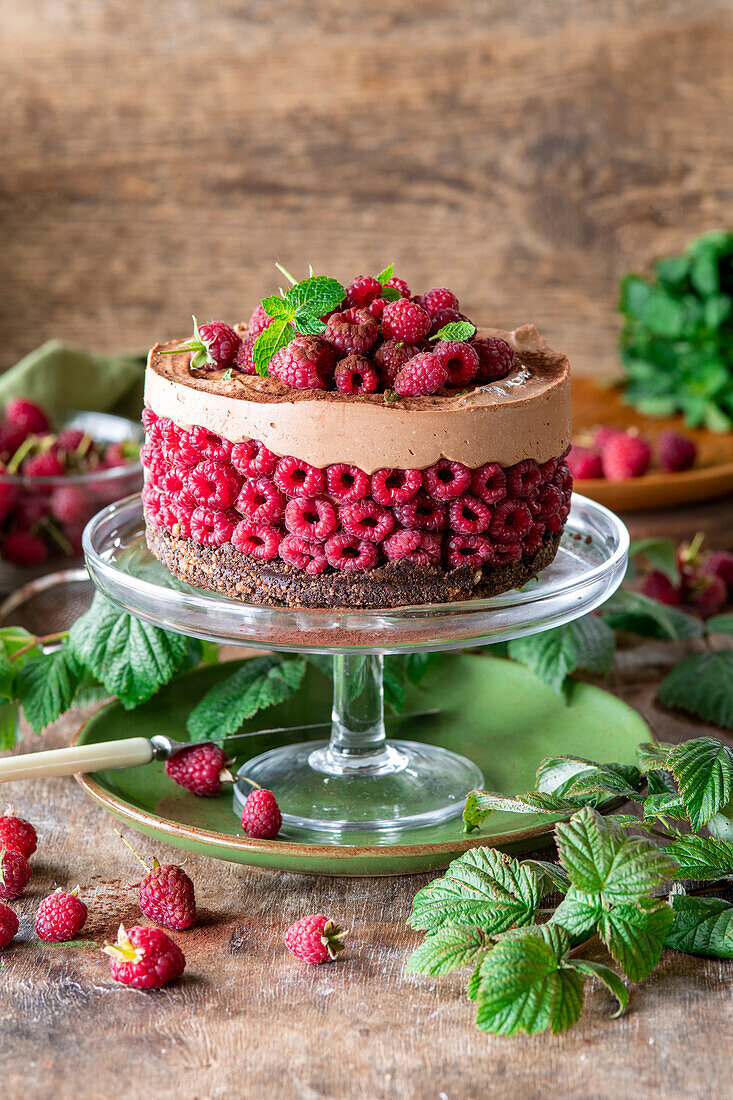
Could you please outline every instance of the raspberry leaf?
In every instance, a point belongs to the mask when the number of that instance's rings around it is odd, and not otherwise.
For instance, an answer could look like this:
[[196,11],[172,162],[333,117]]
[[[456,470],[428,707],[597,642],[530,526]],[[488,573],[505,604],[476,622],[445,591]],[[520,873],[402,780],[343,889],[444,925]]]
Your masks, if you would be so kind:
[[19,719],[19,709],[17,704],[8,702],[0,705],[0,751],[7,751],[11,750],[20,738]]
[[17,694],[23,708],[24,715],[35,733],[40,733],[44,727],[54,721],[71,706],[83,674],[83,669],[76,656],[67,644],[50,654],[31,659],[18,671]]
[[619,589],[602,607],[599,612],[605,624],[614,629],[618,629],[661,640],[680,640],[702,636],[703,628],[698,619],[676,608],[667,606],[641,594]]
[[587,960],[573,960],[573,966],[575,970],[589,977],[594,977],[602,982],[616,999],[618,1004],[617,1010],[612,1014],[612,1018],[616,1018],[623,1014],[628,1004],[629,992],[620,977],[610,967],[598,962]]
[[546,813],[567,816],[579,807],[578,801],[561,798],[553,794],[536,791],[531,791],[513,798],[494,794],[483,790],[475,790],[468,793],[463,813],[464,831],[470,832],[478,827],[494,812],[504,812],[529,814],[538,813]]
[[691,655],[683,659],[661,684],[656,697],[666,706],[693,714],[726,729],[733,729],[733,650],[708,652]]
[[546,684],[559,694],[567,676],[579,668],[606,674],[612,666],[615,648],[614,632],[597,617],[588,615],[573,623],[523,638],[513,640],[508,644],[511,658],[526,665]]
[[569,889],[570,883],[566,872],[557,864],[541,860],[530,859],[523,861],[523,866],[533,871],[537,877],[538,888],[541,898],[552,892],[564,893]]
[[733,614],[723,614],[714,616],[707,620],[706,624],[706,630],[708,634],[720,633],[733,636]]
[[432,341],[438,340],[453,341],[466,341],[476,334],[476,326],[467,321],[458,321],[456,322],[450,322],[445,325],[429,338]]
[[674,584],[679,584],[680,577],[675,544],[671,539],[657,538],[648,538],[631,542],[629,549],[629,558],[643,557],[653,569],[660,571]]
[[485,955],[491,947],[489,937],[479,928],[451,925],[445,925],[426,936],[425,940],[412,954],[408,959],[405,966],[405,973],[425,974],[435,976],[444,975],[467,965],[476,965]]
[[678,877],[683,879],[702,880],[710,880],[733,875],[733,842],[713,837],[695,836],[685,836],[679,838],[665,848],[666,853],[679,862]]
[[722,899],[714,897],[693,897],[677,894],[670,898],[673,914],[673,922],[665,937],[665,946],[690,954],[720,958],[733,958],[733,905]]
[[395,264],[392,262],[380,272],[376,276],[377,281],[384,286],[393,277],[394,273]]
[[598,932],[616,961],[630,980],[636,982],[643,980],[658,962],[664,945],[664,941],[673,919],[673,911],[665,901],[657,902],[645,898],[634,904],[614,906],[601,910],[598,921]]
[[668,743],[660,742],[648,742],[637,745],[637,758],[640,771],[644,773],[661,769],[669,770],[668,761],[673,745]]
[[716,739],[707,737],[694,739],[676,746],[670,752],[669,765],[679,788],[679,792],[694,830],[699,830],[724,806],[733,799],[733,750]]
[[440,659],[441,654],[437,652],[416,652],[408,655],[404,658],[406,676],[410,682],[416,685],[420,684],[425,676],[433,665]]
[[207,692],[189,716],[187,726],[193,740],[198,741],[212,740],[236,732],[244,721],[263,709],[281,702],[293,695],[299,689],[307,663],[302,659],[289,659],[277,653],[245,661],[225,680],[217,684]]
[[257,336],[252,349],[252,355],[257,373],[261,376],[266,376],[269,362],[273,355],[282,347],[289,343],[295,334],[295,330],[290,322],[284,319],[276,320]]

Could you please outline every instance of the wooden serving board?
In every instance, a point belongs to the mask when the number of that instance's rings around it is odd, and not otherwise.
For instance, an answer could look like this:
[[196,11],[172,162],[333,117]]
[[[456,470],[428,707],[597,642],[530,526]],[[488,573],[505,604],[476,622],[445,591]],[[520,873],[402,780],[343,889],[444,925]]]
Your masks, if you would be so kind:
[[584,436],[600,425],[613,425],[626,429],[634,427],[654,445],[664,430],[679,431],[693,439],[698,450],[695,466],[691,470],[679,473],[665,473],[652,466],[646,475],[623,482],[613,482],[602,479],[576,479],[575,487],[578,492],[618,512],[665,508],[704,500],[733,493],[733,433],[718,433],[687,427],[682,416],[654,418],[642,414],[623,403],[618,389],[601,387],[594,379],[582,377],[572,380],[573,437],[576,442],[584,443]]

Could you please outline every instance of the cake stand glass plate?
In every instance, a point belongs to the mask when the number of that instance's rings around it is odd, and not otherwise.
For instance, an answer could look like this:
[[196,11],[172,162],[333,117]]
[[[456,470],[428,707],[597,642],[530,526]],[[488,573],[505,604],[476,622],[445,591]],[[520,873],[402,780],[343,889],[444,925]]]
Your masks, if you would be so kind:
[[[249,604],[187,586],[176,579],[146,549],[140,499],[129,498],[100,512],[85,529],[84,548],[92,579],[110,599],[142,619],[177,632],[218,642],[299,652],[334,654],[334,683],[330,741],[309,741],[275,747],[250,759],[239,772],[261,786],[275,791],[282,809],[285,829],[296,837],[344,844],[357,835],[380,835],[386,841],[415,828],[435,826],[459,816],[467,792],[484,784],[483,772],[472,760],[443,747],[409,739],[386,740],[383,701],[383,654],[456,649],[512,639],[563,624],[593,610],[619,586],[625,572],[629,539],[624,525],[604,507],[576,497],[555,563],[522,589],[488,599],[387,610],[318,610],[268,607]],[[251,788],[243,779],[234,794],[236,810]]]

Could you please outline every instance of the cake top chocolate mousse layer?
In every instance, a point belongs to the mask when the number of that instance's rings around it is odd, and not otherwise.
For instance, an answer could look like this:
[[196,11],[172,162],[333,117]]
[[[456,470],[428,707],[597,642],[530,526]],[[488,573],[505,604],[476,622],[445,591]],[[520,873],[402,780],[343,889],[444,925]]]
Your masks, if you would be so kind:
[[234,442],[254,437],[278,455],[293,454],[319,468],[343,461],[371,473],[383,467],[426,468],[443,457],[473,467],[492,461],[507,467],[527,457],[542,462],[563,453],[571,438],[569,363],[565,356],[550,349],[531,324],[510,332],[492,329],[479,329],[478,336],[498,336],[512,346],[517,357],[514,369],[503,380],[444,395],[396,398],[382,393],[354,396],[323,390],[295,390],[273,377],[191,370],[189,353],[163,354],[181,343],[175,340],[152,348],[146,373],[145,400],[154,412],[183,426],[199,424]]

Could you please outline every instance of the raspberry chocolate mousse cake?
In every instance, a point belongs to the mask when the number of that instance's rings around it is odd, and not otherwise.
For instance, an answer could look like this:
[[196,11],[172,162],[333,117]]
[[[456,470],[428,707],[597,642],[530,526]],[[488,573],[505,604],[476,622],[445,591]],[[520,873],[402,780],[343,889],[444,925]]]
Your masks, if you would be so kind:
[[154,346],[146,372],[144,512],[149,549],[178,579],[245,601],[276,606],[378,608],[448,602],[490,596],[522,585],[553,561],[569,511],[572,479],[565,461],[571,438],[569,365],[565,356],[551,350],[530,324],[511,332],[474,328],[449,290],[436,287],[417,297],[388,268],[377,277],[359,276],[346,289],[335,280],[313,275],[280,295],[263,299],[248,323],[232,328],[220,321],[195,327],[192,339]]

